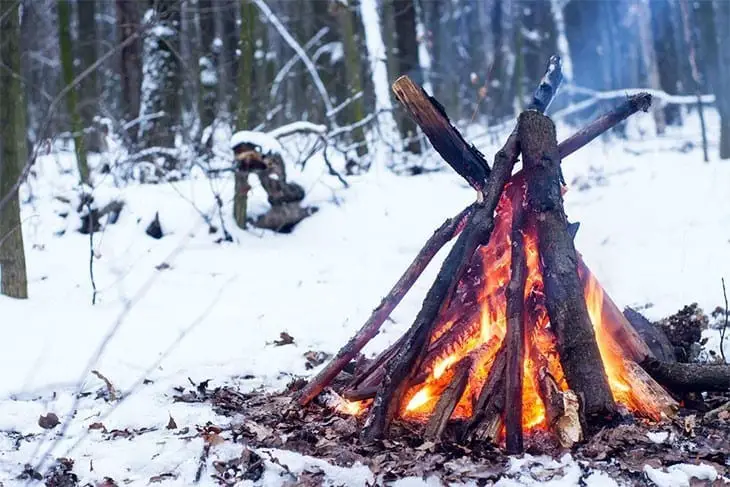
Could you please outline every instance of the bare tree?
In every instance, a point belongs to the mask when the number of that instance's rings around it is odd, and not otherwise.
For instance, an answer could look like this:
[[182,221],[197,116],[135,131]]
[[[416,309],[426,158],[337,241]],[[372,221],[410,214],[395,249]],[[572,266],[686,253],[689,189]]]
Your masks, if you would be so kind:
[[[416,11],[414,0],[392,0],[397,36],[396,40],[399,62],[398,66],[400,75],[407,75],[419,83],[423,82],[418,55],[418,45],[416,27]],[[408,117],[400,117],[398,121],[402,137],[407,140],[406,149],[410,152],[418,155],[421,151],[421,146],[416,137],[418,128],[415,123]]]
[[730,2],[723,0],[715,0],[715,21],[717,28],[719,45],[718,50],[720,58],[719,67],[718,86],[716,92],[718,99],[718,108],[721,116],[720,139],[720,146],[719,155],[721,159],[730,159]]
[[[142,45],[140,40],[134,40],[120,50],[120,76],[123,113],[124,118],[128,121],[135,119],[139,114],[140,110],[142,73]],[[135,35],[139,28],[140,22],[140,6],[136,0],[116,0],[117,26],[118,43],[123,43]],[[130,135],[136,141],[136,131],[132,131]]]
[[[96,2],[87,2],[77,5],[76,11],[77,15],[77,37],[75,57],[78,61],[80,71],[93,64],[97,58],[97,21],[96,17],[97,9]],[[99,152],[101,148],[101,142],[97,132],[93,130],[94,118],[98,112],[100,94],[96,69],[79,84],[79,104],[78,108],[82,126],[85,131],[84,143],[86,149],[91,152]]]
[[[64,84],[68,86],[72,84],[74,79],[74,58],[71,31],[71,5],[69,0],[57,0],[58,12],[60,56]],[[87,159],[86,145],[84,140],[82,120],[78,110],[77,90],[72,88],[67,95],[66,103],[72,134],[80,181],[88,184],[90,180],[90,174]]]
[[[164,113],[163,117],[146,119],[140,124],[138,138],[140,144],[145,148],[174,148],[176,134],[180,132],[181,120],[181,70],[179,53],[180,39],[180,0],[157,0],[154,4],[154,9],[148,10],[146,15],[155,18],[156,26],[151,29],[144,41],[143,58],[143,76],[141,94],[140,116],[145,117],[157,113]],[[175,163],[167,152],[161,152],[166,168],[174,167]]]
[[0,156],[0,198],[4,198],[14,192],[5,206],[0,208],[0,293],[15,298],[28,298],[26,268],[18,194],[14,184],[20,176],[26,151],[24,106],[21,85],[19,80],[20,66],[20,47],[19,2],[2,2],[0,10],[0,60],[3,66],[0,70],[0,145],[2,149]]

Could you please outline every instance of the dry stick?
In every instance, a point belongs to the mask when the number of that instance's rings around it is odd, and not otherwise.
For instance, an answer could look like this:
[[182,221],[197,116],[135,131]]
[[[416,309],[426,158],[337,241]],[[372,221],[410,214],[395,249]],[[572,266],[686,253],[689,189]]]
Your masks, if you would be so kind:
[[467,222],[462,233],[444,262],[433,284],[429,290],[414,323],[408,332],[406,340],[396,356],[390,363],[363,430],[363,439],[370,440],[382,438],[400,407],[402,399],[412,376],[416,373],[426,351],[429,337],[447,297],[451,295],[477,247],[488,242],[494,227],[494,215],[501,194],[510,176],[519,151],[516,133],[512,133],[495,158],[495,164],[484,192],[483,202],[477,204],[474,214]]
[[585,300],[577,269],[577,254],[567,227],[567,221],[563,207],[559,174],[560,159],[553,122],[547,117],[535,111],[521,113],[518,129],[527,181],[527,205],[535,214],[539,253],[541,257],[547,309],[551,325],[555,332],[562,365],[568,384],[585,402],[583,410],[589,422],[601,422],[604,416],[613,416],[616,410]]
[[506,305],[507,325],[504,345],[507,356],[505,387],[505,405],[504,420],[506,432],[506,449],[509,454],[515,454],[523,452],[522,417],[523,362],[525,353],[524,339],[525,323],[523,306],[525,294],[525,284],[527,272],[527,268],[522,229],[524,221],[524,209],[520,198],[519,206],[514,210],[513,215],[511,239],[511,261],[510,280],[506,292]]
[[663,386],[676,393],[718,391],[730,391],[730,365],[725,365],[661,362],[654,359],[647,359],[639,364],[650,376]]
[[439,399],[424,432],[424,437],[431,440],[438,441],[441,437],[447,425],[467,386],[470,373],[473,363],[473,357],[467,354],[459,363],[454,366],[454,374],[445,390],[441,392]]
[[297,399],[300,405],[305,405],[320,393],[323,389],[359,352],[378,332],[383,323],[407,292],[439,250],[456,235],[460,232],[463,226],[473,213],[475,205],[471,205],[453,218],[447,220],[434,233],[389,293],[381,302],[364,325],[349,341],[317,376],[313,379],[299,392]]

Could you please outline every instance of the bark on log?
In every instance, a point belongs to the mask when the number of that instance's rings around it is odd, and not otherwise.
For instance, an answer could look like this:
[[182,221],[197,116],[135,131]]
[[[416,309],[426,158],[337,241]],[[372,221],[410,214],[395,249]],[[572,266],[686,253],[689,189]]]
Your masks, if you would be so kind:
[[381,326],[436,254],[444,245],[460,232],[467,219],[471,216],[474,210],[474,205],[470,205],[456,216],[448,220],[438,228],[420,251],[416,257],[388,294],[381,302],[366,322],[361,328],[337,354],[322,371],[301,390],[297,398],[300,405],[304,406],[320,393],[323,389],[362,349],[379,331]]
[[520,115],[518,129],[527,181],[528,207],[535,215],[539,250],[542,262],[542,272],[545,284],[546,306],[551,324],[557,337],[559,353],[568,384],[577,394],[585,397],[584,412],[589,422],[601,422],[615,413],[616,408],[610,389],[586,305],[577,269],[577,254],[567,228],[567,220],[563,208],[559,177],[560,160],[558,151],[554,125],[550,119],[535,111],[528,111]]
[[524,251],[522,228],[524,222],[522,205],[519,205],[513,213],[511,240],[511,276],[506,292],[506,310],[507,322],[504,342],[507,358],[505,384],[505,405],[504,420],[506,431],[506,449],[508,454],[518,454],[524,450],[522,430],[522,414],[523,364],[525,352],[525,322],[523,308],[527,270],[526,257]]
[[490,169],[484,157],[473,145],[468,143],[449,120],[442,105],[434,98],[429,96],[424,90],[407,76],[402,76],[394,82],[392,88],[395,96],[403,105],[410,116],[423,131],[435,149],[442,157],[456,172],[467,180],[472,187],[479,191],[483,188],[490,174]]
[[666,363],[653,359],[648,359],[640,363],[643,369],[660,384],[677,393],[716,391],[720,392],[730,390],[730,365],[719,365],[684,363]]
[[649,348],[656,359],[665,362],[677,362],[674,348],[663,330],[656,326],[643,316],[642,314],[630,307],[626,307],[622,313],[630,324],[636,331]]
[[446,426],[461,398],[467,386],[470,372],[473,361],[472,357],[469,355],[454,366],[454,373],[447,388],[441,392],[439,399],[426,427],[424,434],[425,438],[435,441],[440,439]]

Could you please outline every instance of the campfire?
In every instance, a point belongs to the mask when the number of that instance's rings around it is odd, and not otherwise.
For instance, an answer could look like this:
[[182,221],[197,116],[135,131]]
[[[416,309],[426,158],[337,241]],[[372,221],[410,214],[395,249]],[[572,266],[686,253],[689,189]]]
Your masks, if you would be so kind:
[[[367,415],[361,437],[367,441],[384,438],[394,420],[414,425],[429,440],[486,441],[504,445],[509,453],[522,452],[525,438],[538,432],[550,433],[563,447],[570,447],[591,430],[630,415],[656,421],[674,414],[679,404],[643,367],[654,355],[601,286],[574,247],[576,224],[569,224],[563,208],[560,161],[635,112],[648,109],[652,98],[647,94],[638,94],[558,145],[554,124],[544,113],[562,80],[559,57],[553,57],[528,109],[519,115],[516,127],[490,168],[481,154],[454,129],[440,105],[407,77],[399,78],[392,89],[443,158],[477,190],[477,201],[438,229],[370,319],[326,367],[298,393],[298,402],[304,406],[329,386],[334,407],[344,414]],[[359,354],[438,250],[458,235],[412,326],[400,339],[369,362]],[[521,153],[521,171],[513,172]]]

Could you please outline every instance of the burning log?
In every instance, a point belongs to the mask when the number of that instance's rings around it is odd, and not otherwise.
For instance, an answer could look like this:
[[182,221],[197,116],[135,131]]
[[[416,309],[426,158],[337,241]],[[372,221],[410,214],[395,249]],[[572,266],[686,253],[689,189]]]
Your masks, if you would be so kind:
[[672,363],[662,362],[650,358],[640,363],[641,367],[660,384],[677,393],[716,391],[730,391],[730,365],[722,365],[683,363]]
[[464,439],[468,438],[485,441],[495,440],[501,426],[501,415],[505,406],[505,372],[507,357],[505,347],[501,346],[494,359],[488,375],[478,397],[472,417],[466,427]]
[[529,111],[521,114],[518,129],[528,187],[527,192],[528,207],[534,212],[538,237],[538,247],[543,266],[542,271],[545,286],[546,304],[551,325],[556,334],[561,363],[569,386],[584,400],[583,411],[588,420],[601,421],[615,413],[616,407],[611,393],[577,270],[578,259],[572,240],[567,229],[567,220],[563,209],[559,178],[559,167],[560,161],[554,125],[551,120],[538,112]]
[[305,405],[318,395],[334,377],[342,371],[345,367],[379,331],[381,326],[393,310],[399,303],[438,251],[449,241],[460,232],[467,221],[473,213],[474,205],[470,205],[456,216],[444,222],[429,239],[413,261],[388,294],[381,302],[366,322],[361,328],[316,377],[311,380],[299,393],[297,399],[300,405]]
[[424,436],[429,439],[434,440],[439,440],[467,386],[470,372],[473,364],[473,357],[470,355],[460,361],[454,368],[455,369],[454,376],[449,383],[448,387],[442,392],[438,402],[425,430]]
[[508,453],[514,454],[523,452],[522,417],[522,408],[523,371],[525,334],[525,319],[523,309],[527,271],[527,266],[523,241],[523,235],[524,211],[520,203],[512,217],[511,248],[511,275],[506,294],[506,301],[507,327],[504,346],[507,357],[507,361],[505,373],[505,403],[504,420],[506,431],[506,448]]

